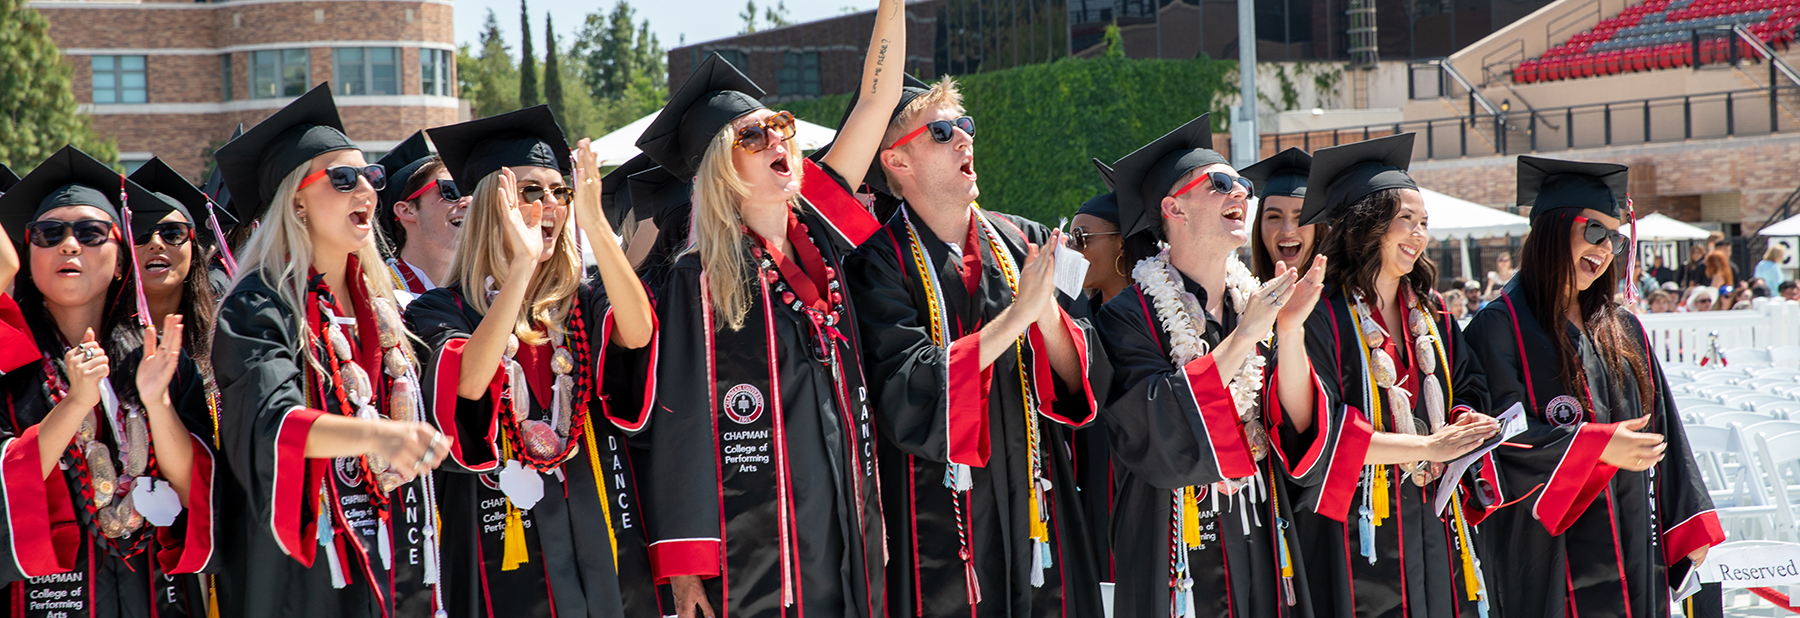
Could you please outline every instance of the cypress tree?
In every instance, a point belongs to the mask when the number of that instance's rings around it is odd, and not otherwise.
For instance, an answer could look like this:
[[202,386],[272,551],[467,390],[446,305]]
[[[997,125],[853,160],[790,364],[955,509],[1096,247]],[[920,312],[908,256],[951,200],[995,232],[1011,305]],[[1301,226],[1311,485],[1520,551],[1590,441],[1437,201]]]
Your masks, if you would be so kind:
[[521,12],[522,44],[519,87],[519,104],[521,108],[534,106],[540,103],[538,84],[538,73],[529,20],[527,0],[521,0]]
[[545,101],[559,122],[566,122],[566,109],[563,96],[560,54],[554,31],[553,15],[546,13],[546,56],[544,64],[544,76],[543,89]]

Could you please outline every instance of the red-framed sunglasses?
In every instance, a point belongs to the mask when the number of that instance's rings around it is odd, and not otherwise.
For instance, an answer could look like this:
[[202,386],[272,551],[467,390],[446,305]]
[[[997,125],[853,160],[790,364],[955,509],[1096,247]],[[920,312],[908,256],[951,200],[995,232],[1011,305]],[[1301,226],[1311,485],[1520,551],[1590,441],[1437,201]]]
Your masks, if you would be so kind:
[[462,194],[453,179],[444,178],[433,180],[402,200],[409,202],[416,200],[435,187],[440,197],[445,202],[455,202],[461,199]]
[[939,120],[928,122],[900,138],[887,149],[896,149],[908,143],[923,133],[929,131],[934,141],[941,144],[950,142],[953,138],[955,129],[960,129],[972,139],[975,135],[975,126],[973,118],[968,116],[964,116],[951,120]]
[[301,182],[298,189],[304,189],[322,179],[329,178],[332,187],[338,192],[347,193],[354,191],[359,177],[368,180],[372,188],[378,191],[386,187],[386,174],[384,166],[376,163],[359,168],[351,166],[333,166],[308,175]]
[[1222,194],[1230,194],[1234,189],[1234,185],[1241,185],[1247,194],[1254,194],[1253,183],[1249,179],[1239,176],[1234,176],[1228,173],[1215,171],[1203,175],[1191,181],[1174,193],[1171,197],[1178,197],[1190,191],[1203,182],[1210,181],[1212,190]]

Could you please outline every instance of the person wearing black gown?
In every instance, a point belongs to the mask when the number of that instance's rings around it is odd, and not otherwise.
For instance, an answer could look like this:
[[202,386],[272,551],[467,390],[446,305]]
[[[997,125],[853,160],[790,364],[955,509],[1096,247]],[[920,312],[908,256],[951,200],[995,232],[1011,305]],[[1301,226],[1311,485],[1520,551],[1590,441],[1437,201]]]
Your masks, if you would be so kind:
[[[876,477],[873,423],[841,257],[878,227],[845,187],[795,149],[793,115],[768,109],[757,101],[763,91],[715,53],[705,59],[637,142],[672,182],[693,178],[693,238],[670,267],[656,296],[660,337],[654,374],[657,411],[649,428],[648,510],[652,536],[651,561],[656,577],[672,586],[678,616],[770,617],[790,614],[872,618],[891,612],[882,586],[888,547]],[[905,51],[888,45],[866,56],[864,88],[873,92],[845,124],[832,160],[846,169],[864,169],[877,148],[887,107],[898,97],[899,80],[879,78],[888,55]],[[882,0],[872,42],[902,39],[904,12],[900,0]]]
[[220,566],[214,535],[218,475],[212,447],[213,427],[196,363],[181,352],[184,326],[181,316],[168,316],[160,329],[140,321],[143,307],[121,214],[131,205],[148,207],[162,199],[71,146],[51,156],[0,199],[0,216],[9,237],[22,240],[25,259],[12,292],[0,305],[0,371],[6,409],[0,421],[4,502],[4,567],[0,567],[0,589],[13,616],[206,616],[207,594],[196,573]]
[[1142,236],[1164,244],[1158,253],[1134,262],[1131,286],[1108,302],[1095,320],[1114,373],[1109,400],[1102,412],[1121,468],[1111,533],[1118,572],[1113,616],[1136,618],[1183,616],[1311,617],[1306,584],[1294,562],[1291,501],[1268,437],[1282,421],[1261,411],[1265,359],[1259,345],[1282,319],[1282,336],[1299,345],[1299,326],[1319,294],[1324,267],[1303,281],[1283,264],[1267,284],[1256,279],[1234,254],[1246,241],[1252,183],[1239,176],[1211,146],[1210,118],[1203,115],[1114,163],[1121,229],[1134,242]]
[[[441,497],[447,601],[451,616],[662,616],[649,575],[642,518],[636,511],[638,489],[623,448],[624,431],[641,428],[648,411],[641,397],[622,392],[637,383],[612,365],[634,366],[631,353],[652,342],[653,320],[649,302],[599,209],[597,160],[584,139],[579,145],[581,167],[570,171],[570,150],[548,107],[539,106],[429,131],[458,187],[472,187],[473,201],[443,287],[426,292],[406,308],[407,323],[422,341],[420,357],[427,358],[425,389],[436,425],[457,439]],[[593,240],[599,275],[584,280],[576,227]],[[573,187],[563,180],[567,171],[576,173]]]
[[1063,236],[1037,223],[980,209],[973,161],[975,120],[965,116],[954,81],[946,79],[913,98],[888,126],[880,156],[884,178],[904,201],[885,225],[846,262],[881,439],[882,487],[890,534],[889,600],[896,616],[1089,616],[1101,613],[1096,563],[1070,460],[1071,429],[1092,423],[1105,378],[1090,376],[1090,369],[1106,367],[1097,342],[1078,302],[1054,289],[1054,253]]
[[327,84],[322,84],[220,149],[216,155],[246,225],[262,220],[244,247],[232,291],[221,302],[212,355],[221,401],[220,431],[225,459],[239,482],[220,501],[220,547],[225,562],[216,579],[221,616],[385,618],[391,616],[429,616],[444,606],[438,580],[435,468],[455,443],[425,422],[417,366],[395,303],[393,282],[379,256],[373,224],[377,188],[386,184],[382,167],[368,165],[355,143],[345,136]]
[[[1500,616],[1670,616],[1670,594],[1725,536],[1688,445],[1679,410],[1637,318],[1619,306],[1613,295],[1630,243],[1619,231],[1629,172],[1625,165],[1518,157],[1518,204],[1530,204],[1532,229],[1523,243],[1520,263],[1529,265],[1504,286],[1501,297],[1476,314],[1466,332],[1470,347],[1485,367],[1489,395],[1497,409],[1524,404],[1526,430],[1495,451],[1502,494],[1522,500],[1483,521],[1484,558]],[[1683,614],[1719,615],[1719,590],[1709,585]]]
[[403,310],[410,300],[444,284],[460,237],[460,230],[471,200],[468,189],[457,184],[441,158],[431,152],[427,145],[426,132],[420,131],[407,138],[378,161],[389,173],[388,185],[379,194],[377,221],[381,227],[384,241],[382,248],[386,263],[404,294],[399,296]]
[[[1120,232],[1118,202],[1112,186],[1112,169],[1099,159],[1092,159],[1108,190],[1084,202],[1070,222],[1067,246],[1082,254],[1089,266],[1082,283],[1083,301],[1088,316],[1097,316],[1103,304],[1130,286],[1129,266],[1136,260],[1126,255]],[[1114,498],[1117,492],[1117,475],[1105,423],[1092,423],[1073,432],[1072,447],[1072,462],[1082,509],[1091,532],[1088,536],[1099,570],[1101,582],[1116,582],[1116,563],[1112,554],[1110,533]]]
[[154,194],[159,199],[132,205],[135,252],[152,323],[158,323],[169,315],[180,315],[184,326],[184,353],[195,359],[207,381],[211,379],[210,355],[213,320],[216,316],[216,296],[207,266],[213,262],[214,242],[210,232],[196,223],[194,212],[205,212],[208,197],[159,158],[153,158],[130,175],[130,179]]
[[1429,618],[1477,615],[1484,598],[1472,528],[1497,501],[1485,488],[1493,487],[1492,468],[1484,459],[1448,483],[1440,482],[1446,463],[1473,450],[1498,432],[1498,423],[1489,415],[1481,366],[1432,289],[1437,269],[1426,254],[1428,218],[1421,193],[1406,171],[1414,144],[1410,133],[1318,150],[1311,162],[1300,225],[1332,224],[1320,250],[1331,262],[1322,298],[1305,322],[1305,353],[1313,370],[1309,380],[1289,377],[1290,356],[1298,346],[1278,345],[1278,374],[1272,386],[1291,425],[1280,438],[1294,478],[1304,488],[1292,505],[1316,615]]
[[1312,157],[1298,148],[1289,148],[1243,169],[1240,173],[1256,185],[1258,200],[1258,211],[1251,230],[1249,247],[1251,272],[1261,279],[1272,279],[1276,263],[1281,263],[1305,276],[1318,252],[1323,231],[1318,225],[1306,226],[1298,225],[1299,215],[1303,205]]

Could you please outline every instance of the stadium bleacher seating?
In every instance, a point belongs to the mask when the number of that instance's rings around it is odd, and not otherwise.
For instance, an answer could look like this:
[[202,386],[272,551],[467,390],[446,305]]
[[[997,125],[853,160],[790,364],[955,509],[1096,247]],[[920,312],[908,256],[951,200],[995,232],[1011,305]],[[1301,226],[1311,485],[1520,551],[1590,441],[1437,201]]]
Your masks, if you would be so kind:
[[1694,44],[1694,32],[1739,24],[1778,51],[1793,43],[1800,25],[1800,0],[1650,0],[1634,5],[1551,48],[1537,58],[1525,60],[1514,68],[1512,78],[1515,83],[1525,84],[1666,69],[1725,61],[1732,53],[1731,45],[1738,45],[1737,57],[1752,56],[1749,45],[1734,38],[1707,37]]

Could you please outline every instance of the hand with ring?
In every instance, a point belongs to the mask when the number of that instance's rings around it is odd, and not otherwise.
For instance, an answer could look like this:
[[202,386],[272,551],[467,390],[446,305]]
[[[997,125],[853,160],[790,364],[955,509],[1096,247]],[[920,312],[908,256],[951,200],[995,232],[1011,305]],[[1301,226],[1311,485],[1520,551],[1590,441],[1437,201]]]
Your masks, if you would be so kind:
[[[454,439],[444,435],[426,423],[388,420],[373,420],[374,428],[373,452],[381,455],[394,465],[395,469],[407,482],[426,471],[437,467],[453,446]],[[445,445],[443,449],[437,448],[441,444]]]
[[73,401],[78,409],[85,411],[100,403],[100,382],[110,374],[110,369],[108,356],[96,341],[93,329],[87,329],[80,343],[66,351],[64,355],[65,372],[68,378],[69,385],[65,400]]

